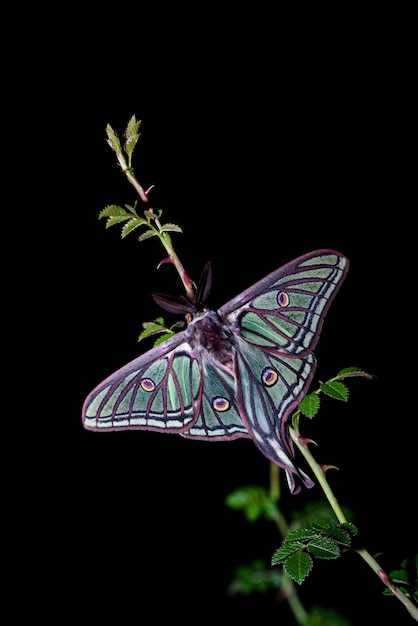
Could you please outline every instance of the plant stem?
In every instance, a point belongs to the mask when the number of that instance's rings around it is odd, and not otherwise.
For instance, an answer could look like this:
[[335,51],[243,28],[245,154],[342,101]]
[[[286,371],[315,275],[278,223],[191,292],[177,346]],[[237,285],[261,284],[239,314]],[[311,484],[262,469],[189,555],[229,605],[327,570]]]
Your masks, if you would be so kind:
[[[129,165],[126,159],[119,138],[108,123],[106,130],[108,138],[108,143],[115,153],[121,170],[127,178],[130,184],[134,187],[140,198],[145,204],[149,203],[148,193],[152,187],[150,187],[146,192],[137,179],[131,166],[132,151],[129,156]],[[148,210],[157,227],[156,232],[168,254],[168,261],[174,265],[177,271],[185,289],[188,298],[193,301],[194,297],[193,283],[187,274],[179,258],[175,252],[171,242],[171,239],[167,232],[162,232],[162,227],[156,214],[155,215],[151,206]],[[138,138],[136,137],[135,143]]]
[[[162,232],[164,233],[159,232],[159,238],[168,254],[168,259],[175,267],[183,284],[187,295],[189,299],[193,300],[194,296],[193,286],[193,282],[189,277],[184,268],[184,267],[175,251],[168,233]],[[148,203],[149,199],[147,194],[138,181],[130,168],[124,167],[122,170],[128,180],[133,186],[143,202]],[[157,216],[155,216],[154,221],[157,227],[158,231],[161,231],[161,224]],[[125,160],[118,155],[118,159],[121,164],[126,166]],[[153,212],[152,206],[147,210]]]
[[[303,626],[307,625],[309,616],[302,603],[299,597],[296,586],[290,576],[283,572],[283,584],[279,598],[281,599],[286,598],[297,624]],[[270,461],[270,490],[269,497],[276,504],[275,509],[275,513],[273,519],[279,531],[280,535],[284,538],[289,534],[289,527],[285,518],[277,504],[280,498],[280,467]]]
[[345,523],[348,521],[343,512],[326,478],[324,470],[316,461],[307,446],[304,440],[300,438],[299,434],[293,427],[289,426],[289,430],[292,438],[296,445],[303,455],[311,468],[327,499],[331,506],[337,518],[340,523]]
[[[298,431],[298,418],[295,416],[294,423],[297,427],[288,426],[292,439],[308,463],[319,483],[339,522],[341,523],[348,522],[326,478],[324,469],[318,464],[309,450],[306,441],[300,435]],[[413,618],[418,622],[418,609],[409,599],[393,582],[370,553],[365,548],[355,550],[379,577],[383,584],[391,590],[391,591],[405,607]]]
[[413,618],[418,622],[418,607],[409,600],[384,571],[379,564],[367,550],[363,549],[356,549],[355,551],[359,554],[377,575],[381,580],[385,584],[405,607]]

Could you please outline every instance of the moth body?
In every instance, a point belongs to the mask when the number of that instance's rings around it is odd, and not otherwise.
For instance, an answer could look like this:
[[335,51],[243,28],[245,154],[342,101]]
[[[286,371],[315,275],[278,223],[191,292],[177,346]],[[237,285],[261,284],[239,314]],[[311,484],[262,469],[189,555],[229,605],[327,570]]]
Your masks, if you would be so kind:
[[189,324],[185,332],[185,336],[192,349],[192,352],[198,352],[207,358],[211,361],[215,361],[232,370],[234,348],[233,335],[227,324],[222,319],[218,313],[212,310],[206,310],[195,316]]

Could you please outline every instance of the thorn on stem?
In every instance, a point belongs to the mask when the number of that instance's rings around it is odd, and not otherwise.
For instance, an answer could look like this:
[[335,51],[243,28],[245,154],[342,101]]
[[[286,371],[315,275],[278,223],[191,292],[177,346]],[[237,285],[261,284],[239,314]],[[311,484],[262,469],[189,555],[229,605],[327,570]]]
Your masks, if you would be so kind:
[[159,262],[157,266],[157,269],[159,269],[161,265],[168,263],[173,263],[173,259],[172,256],[168,256]]
[[152,185],[147,188],[144,192],[146,196],[148,196],[150,192],[155,186],[153,183]]
[[313,443],[314,445],[318,445],[317,444],[314,440],[309,438],[303,437],[300,434],[298,437],[299,444],[300,443],[303,448],[308,449],[308,444]]
[[324,464],[320,464],[320,466],[324,474],[330,469],[334,469],[339,470],[339,468],[337,466]]

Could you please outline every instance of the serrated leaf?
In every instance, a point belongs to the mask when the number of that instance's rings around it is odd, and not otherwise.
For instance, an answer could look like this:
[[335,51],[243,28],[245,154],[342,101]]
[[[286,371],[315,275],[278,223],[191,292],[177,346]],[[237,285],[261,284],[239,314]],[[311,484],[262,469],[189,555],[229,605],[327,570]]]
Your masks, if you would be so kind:
[[99,214],[99,218],[97,219],[100,219],[104,217],[116,216],[120,216],[125,215],[131,217],[129,213],[126,210],[126,209],[120,206],[116,205],[107,205]]
[[338,527],[333,527],[327,530],[325,534],[330,537],[335,541],[345,546],[351,546],[351,537],[349,533]]
[[138,131],[141,124],[140,120],[137,121],[135,116],[132,116],[128,123],[125,133],[125,143],[124,147],[127,154],[131,159],[135,147],[140,135]]
[[153,325],[151,326],[147,326],[140,334],[138,338],[138,342],[146,338],[157,334],[166,333],[167,329],[163,327],[157,325]]
[[106,223],[105,229],[106,228],[107,229],[112,226],[118,224],[119,224],[128,220],[132,218],[131,217],[127,215],[123,216],[117,216],[109,217]]
[[327,381],[326,383],[322,383],[320,387],[321,391],[327,395],[336,399],[343,401],[348,401],[349,391],[345,384],[338,381]]
[[356,525],[351,522],[344,522],[339,525],[340,528],[345,529],[353,536],[357,535],[358,531]]
[[284,540],[283,543],[287,543],[289,541],[305,540],[309,540],[317,536],[317,533],[311,528],[302,528],[294,531],[290,532]]
[[126,223],[121,232],[122,239],[123,238],[124,238],[131,232],[137,228],[144,225],[148,225],[145,219],[134,217],[133,219],[131,216],[130,222]]
[[322,537],[318,537],[310,542],[309,541],[308,547],[309,553],[318,558],[327,559],[334,559],[340,557],[340,549],[336,542],[329,537],[323,536]]
[[143,322],[142,325],[144,329],[152,326],[156,326],[156,325],[161,327],[164,326],[164,321],[163,317],[159,317],[154,320],[150,322]]
[[282,563],[288,559],[290,555],[294,554],[296,552],[303,550],[306,546],[300,541],[293,541],[289,542],[284,542],[274,553],[271,560],[272,565],[278,564]]
[[107,124],[106,128],[107,138],[108,136],[107,142],[112,149],[116,152],[121,154],[122,150],[121,145],[117,134],[114,131],[110,124]]
[[127,125],[127,127],[125,133],[125,137],[127,137],[138,133],[141,124],[141,120],[136,120],[136,116],[134,114],[130,119]]
[[156,231],[152,230],[147,230],[149,231],[146,231],[141,235],[138,237],[138,241],[143,241],[157,235]]
[[335,378],[341,379],[339,378],[360,377],[365,377],[369,379],[373,378],[374,377],[363,370],[364,369],[353,367],[350,367],[340,370]]
[[175,333],[172,331],[167,331],[166,333],[157,339],[154,343],[154,347],[162,343],[167,339],[168,339],[174,335]]
[[300,585],[312,569],[313,562],[311,558],[308,554],[304,552],[300,552],[293,555],[288,558],[284,564],[284,569],[289,576],[296,582]]
[[330,523],[327,519],[313,519],[311,523],[311,527],[316,530],[321,532],[325,530],[325,531],[332,527]]
[[305,416],[309,418],[313,418],[317,413],[319,409],[320,405],[320,399],[317,393],[310,393],[305,396],[302,400],[298,407]]
[[178,232],[182,233],[183,232],[181,228],[178,225],[170,223],[169,223],[162,225],[160,229],[160,232]]

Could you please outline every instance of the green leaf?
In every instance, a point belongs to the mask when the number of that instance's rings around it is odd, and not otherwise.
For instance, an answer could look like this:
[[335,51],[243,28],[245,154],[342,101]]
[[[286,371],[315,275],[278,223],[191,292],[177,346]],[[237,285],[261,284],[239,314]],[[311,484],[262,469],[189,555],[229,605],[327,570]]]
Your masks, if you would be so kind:
[[403,583],[404,584],[409,582],[408,575],[406,571],[407,570],[392,570],[390,573],[390,577],[393,582],[398,585]]
[[123,215],[131,217],[124,207],[123,209],[123,207],[116,205],[107,205],[99,214],[99,219],[100,219],[104,217],[117,216],[121,216]]
[[159,234],[154,230],[148,230],[138,237],[138,241],[143,241]]
[[242,509],[248,521],[252,522],[263,516],[270,520],[276,520],[278,512],[276,503],[270,497],[264,487],[256,486],[248,486],[236,490],[227,496],[225,500],[226,505],[234,509]]
[[131,232],[137,228],[144,225],[144,224],[147,225],[147,223],[144,219],[136,217],[131,218],[130,220],[122,229],[121,235],[123,239],[124,238]]
[[125,151],[129,158],[131,160],[134,149],[138,140],[140,136],[139,130],[141,123],[140,119],[137,122],[135,115],[129,120],[125,133],[125,146],[124,144]]
[[296,553],[288,558],[284,564],[284,568],[286,572],[293,580],[300,585],[307,576],[311,570],[313,563],[311,557],[304,552],[302,553]]
[[330,522],[326,519],[314,519],[310,524],[312,528],[313,529],[320,532],[326,531],[332,527]]
[[353,536],[357,535],[358,531],[357,527],[353,523],[349,522],[345,522],[340,524],[339,523],[339,527],[342,529],[345,529]]
[[310,540],[318,535],[312,528],[302,528],[296,530],[289,533],[285,539],[283,543],[290,541],[303,541]]
[[122,151],[121,145],[118,136],[113,130],[109,123],[106,127],[106,132],[108,137],[107,142],[112,149],[117,153],[121,153]]
[[138,342],[139,342],[148,337],[153,336],[160,334],[161,336],[155,341],[154,346],[155,346],[161,343],[174,335],[176,331],[173,329],[179,329],[184,328],[185,322],[181,320],[176,322],[169,328],[165,325],[163,317],[157,317],[154,321],[150,322],[145,322],[142,324],[143,330],[140,334],[138,338]]
[[106,223],[106,229],[116,224],[119,224],[126,221],[131,219],[132,218],[128,215],[124,215],[126,216],[119,216],[109,217]]
[[322,536],[324,537],[318,537],[310,542],[309,541],[308,548],[309,552],[314,556],[318,558],[327,559],[334,559],[340,557],[340,549],[334,540],[329,537]]
[[327,536],[331,537],[333,540],[347,547],[351,545],[351,537],[349,533],[338,527],[333,527],[326,532]]
[[182,233],[183,232],[181,228],[178,225],[174,224],[168,223],[161,226],[160,231],[161,232],[178,232]]
[[340,378],[359,377],[364,377],[370,379],[374,377],[363,370],[364,369],[353,367],[349,367],[343,369],[339,371],[335,378],[342,379]]
[[156,326],[163,327],[165,328],[164,322],[164,318],[163,317],[160,317],[156,318],[152,321],[148,322],[144,322],[143,321],[142,326],[144,329]]
[[309,418],[313,418],[319,410],[320,404],[320,399],[317,393],[310,393],[305,396],[302,400],[298,407],[305,416]]
[[174,335],[175,334],[174,331],[167,331],[167,332],[157,339],[156,340],[154,343],[154,347],[162,343],[167,339],[168,339]]
[[[418,604],[418,554],[403,559],[401,564],[402,568],[395,569],[389,572],[389,577],[410,600]],[[393,592],[389,588],[385,588],[384,595],[393,596]]]
[[271,514],[271,511],[266,504],[268,500],[267,492],[263,487],[255,486],[248,486],[236,490],[227,496],[225,500],[226,505],[234,509],[239,509],[243,510],[247,520],[252,522],[256,520],[261,516],[267,514],[268,518]]
[[283,563],[292,555],[297,552],[304,550],[305,546],[301,541],[291,541],[285,542],[274,552],[271,561],[272,565]]
[[154,325],[147,326],[140,334],[138,338],[138,342],[148,337],[152,336],[156,334],[159,334],[167,332],[166,328],[156,324],[152,324]]
[[311,522],[311,526],[317,533],[319,535],[331,538],[333,541],[341,544],[347,546],[351,545],[351,538],[357,533],[357,529],[354,524],[350,523],[350,522],[338,524],[332,524],[326,519],[316,519]]
[[321,384],[320,388],[322,392],[329,396],[339,400],[348,401],[349,391],[345,384],[338,381],[331,380]]

